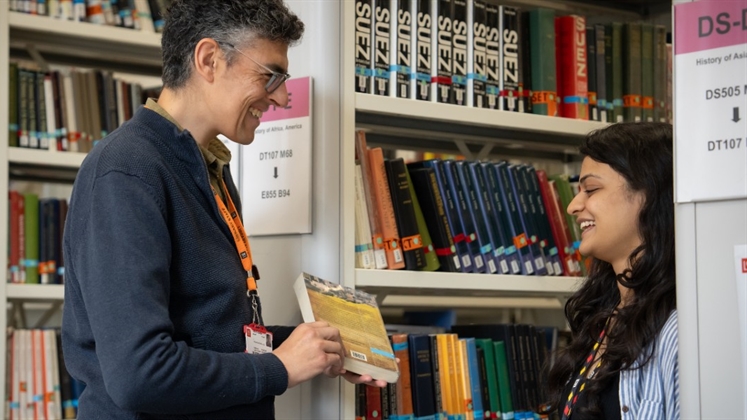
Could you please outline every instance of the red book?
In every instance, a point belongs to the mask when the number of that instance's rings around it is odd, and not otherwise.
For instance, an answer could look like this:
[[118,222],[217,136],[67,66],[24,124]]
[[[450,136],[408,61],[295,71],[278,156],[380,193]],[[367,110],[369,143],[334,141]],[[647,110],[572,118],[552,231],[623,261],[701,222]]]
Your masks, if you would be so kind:
[[552,187],[549,182],[545,171],[537,170],[537,176],[540,186],[540,191],[550,225],[554,241],[558,249],[558,253],[563,264],[563,274],[570,276],[579,275],[572,257],[572,248],[568,238],[565,234],[563,224],[565,220],[562,213],[562,209],[558,208],[558,202],[551,192]]
[[586,23],[584,17],[572,15],[555,18],[556,46],[556,71],[558,94],[560,100],[559,115],[568,118],[589,120],[588,102],[588,66],[586,46]]

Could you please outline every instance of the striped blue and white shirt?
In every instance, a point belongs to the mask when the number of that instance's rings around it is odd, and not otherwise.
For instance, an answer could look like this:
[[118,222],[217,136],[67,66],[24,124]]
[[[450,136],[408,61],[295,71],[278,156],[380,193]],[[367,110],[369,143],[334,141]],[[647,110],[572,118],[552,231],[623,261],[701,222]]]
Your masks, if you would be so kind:
[[646,356],[654,352],[648,363],[641,369],[622,370],[620,374],[619,389],[619,397],[622,420],[637,420],[680,419],[679,392],[678,337],[677,310],[671,314],[659,333],[654,343],[650,343],[643,355],[639,358],[639,362],[644,360]]

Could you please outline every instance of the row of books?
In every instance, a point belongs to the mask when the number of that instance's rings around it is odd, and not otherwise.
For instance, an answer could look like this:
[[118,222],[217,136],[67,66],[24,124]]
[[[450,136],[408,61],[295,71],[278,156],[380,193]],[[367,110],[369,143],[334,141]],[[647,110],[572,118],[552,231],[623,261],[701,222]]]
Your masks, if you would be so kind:
[[111,72],[100,70],[82,70],[71,68],[64,71],[54,71],[44,72],[37,69],[33,63],[23,62],[11,62],[9,76],[9,146],[56,151],[88,152],[96,141],[101,139],[131,117],[150,92],[137,84],[113,77]]
[[172,0],[9,0],[9,10],[34,15],[47,16],[58,19],[120,27],[149,32],[161,32],[164,24],[163,18]]
[[522,324],[501,324],[497,325],[459,325],[452,328],[451,333],[425,334],[393,333],[390,338],[394,354],[399,360],[399,380],[382,389],[360,385],[356,391],[356,417],[369,419],[442,418],[470,420],[487,419],[534,419],[539,407],[546,399],[542,370],[549,361],[553,343],[545,338],[557,332],[554,328],[545,330]]
[[637,22],[588,25],[584,16],[556,16],[554,10],[539,8],[524,10],[483,0],[356,0],[355,35],[355,87],[357,92],[502,110],[607,122],[638,121],[671,121],[671,45],[667,43],[667,29],[663,26]]
[[77,400],[85,385],[71,377],[66,370],[62,353],[59,330],[51,329],[18,329],[13,331],[8,342],[8,361],[10,384],[7,391],[7,399],[5,418],[12,420],[27,419],[74,419],[77,415]]
[[47,198],[39,199],[38,195],[33,193],[20,193],[12,189],[9,193],[9,220],[8,283],[43,284],[62,284],[64,280],[64,267],[62,247],[62,240],[64,225],[68,207],[66,199]]
[[356,138],[356,267],[363,268],[486,273],[490,274],[559,275],[578,276],[585,274],[585,266],[577,249],[580,233],[577,223],[564,211],[574,196],[567,177],[560,176],[549,178],[544,171],[536,171],[532,166],[510,164],[506,162],[473,162],[435,159],[405,164],[402,158],[385,160],[381,148],[368,149],[364,132],[358,132]]

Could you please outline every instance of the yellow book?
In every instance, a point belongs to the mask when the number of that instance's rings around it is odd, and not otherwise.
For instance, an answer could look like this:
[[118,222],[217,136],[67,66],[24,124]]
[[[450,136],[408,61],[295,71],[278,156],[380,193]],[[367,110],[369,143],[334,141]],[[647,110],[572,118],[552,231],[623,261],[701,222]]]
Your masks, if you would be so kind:
[[366,374],[389,383],[396,383],[399,377],[399,370],[375,297],[367,293],[324,280],[306,273],[301,273],[294,284],[294,288],[301,310],[304,322],[325,321],[339,330],[345,352],[344,369],[362,375]]

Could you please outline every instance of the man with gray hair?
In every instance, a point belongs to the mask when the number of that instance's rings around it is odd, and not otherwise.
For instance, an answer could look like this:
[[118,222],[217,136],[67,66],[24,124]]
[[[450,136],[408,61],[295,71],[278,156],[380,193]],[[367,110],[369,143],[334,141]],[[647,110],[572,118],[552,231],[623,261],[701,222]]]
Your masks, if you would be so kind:
[[340,374],[353,383],[385,384],[343,371],[344,356],[338,330],[321,321],[293,327],[264,326],[256,283],[259,277],[241,220],[241,204],[229,170],[230,151],[215,137],[221,134],[242,145],[251,144],[262,115],[270,107],[287,105],[288,48],[301,38],[305,25],[279,0],[175,0],[168,11],[162,37],[164,90],[157,101],[150,99],[131,119],[101,141],[86,158],[75,181],[64,236],[66,280],[62,335],[65,361],[70,374],[87,385],[79,399],[78,418],[133,419],[158,418],[222,418],[260,419],[274,418],[274,396],[322,373],[334,378]]

